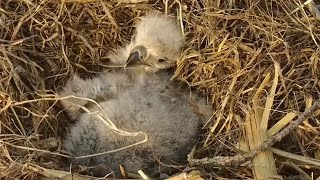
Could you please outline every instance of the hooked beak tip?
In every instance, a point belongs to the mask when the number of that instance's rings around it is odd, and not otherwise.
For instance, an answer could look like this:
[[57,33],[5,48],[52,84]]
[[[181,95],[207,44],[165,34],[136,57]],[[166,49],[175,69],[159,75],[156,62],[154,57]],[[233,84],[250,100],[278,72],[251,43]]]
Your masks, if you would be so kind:
[[141,64],[142,60],[141,61],[140,55],[138,51],[135,51],[131,53],[130,54],[126,62],[125,67],[129,67]]

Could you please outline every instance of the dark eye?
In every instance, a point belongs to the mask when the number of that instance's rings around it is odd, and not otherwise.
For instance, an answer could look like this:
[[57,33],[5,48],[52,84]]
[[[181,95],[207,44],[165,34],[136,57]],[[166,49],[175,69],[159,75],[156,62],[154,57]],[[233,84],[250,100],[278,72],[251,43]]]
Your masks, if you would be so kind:
[[162,58],[160,59],[158,59],[159,64],[160,63],[162,63],[166,62],[166,59]]

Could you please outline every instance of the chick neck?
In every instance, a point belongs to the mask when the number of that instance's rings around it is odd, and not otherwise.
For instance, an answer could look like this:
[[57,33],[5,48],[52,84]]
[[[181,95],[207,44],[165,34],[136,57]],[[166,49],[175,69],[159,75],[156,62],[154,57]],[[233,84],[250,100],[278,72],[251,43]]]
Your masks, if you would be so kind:
[[126,69],[130,76],[133,81],[136,81],[136,84],[139,85],[145,85],[146,82],[146,78],[151,76],[156,73],[155,72],[149,71],[147,71],[145,67],[141,66],[136,66],[138,67],[134,67]]

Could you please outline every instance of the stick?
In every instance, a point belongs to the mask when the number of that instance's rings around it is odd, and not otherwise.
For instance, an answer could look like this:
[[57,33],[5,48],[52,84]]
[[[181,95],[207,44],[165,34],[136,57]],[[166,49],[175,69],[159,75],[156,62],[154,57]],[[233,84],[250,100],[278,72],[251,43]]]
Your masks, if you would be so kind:
[[188,156],[188,161],[192,166],[201,165],[207,165],[212,164],[224,166],[238,166],[248,160],[250,160],[256,156],[256,155],[272,146],[274,144],[279,141],[286,136],[293,130],[297,128],[303,121],[312,116],[312,113],[319,109],[320,109],[320,100],[317,100],[311,107],[307,109],[300,115],[299,115],[297,119],[291,123],[285,128],[264,142],[258,147],[250,152],[243,154],[238,154],[234,156],[218,156],[211,158],[193,159],[192,156]]

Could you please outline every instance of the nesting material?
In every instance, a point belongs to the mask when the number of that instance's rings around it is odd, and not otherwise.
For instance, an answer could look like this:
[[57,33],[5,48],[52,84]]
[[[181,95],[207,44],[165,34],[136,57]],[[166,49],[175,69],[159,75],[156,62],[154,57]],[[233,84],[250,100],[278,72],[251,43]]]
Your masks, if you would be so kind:
[[[69,155],[61,150],[60,139],[66,134],[68,123],[66,115],[62,112],[55,94],[66,83],[70,76],[76,72],[84,76],[92,76],[109,66],[106,56],[110,50],[130,40],[134,19],[154,9],[176,15],[183,24],[187,44],[176,67],[174,78],[185,82],[195,89],[206,93],[212,102],[212,107],[215,112],[206,127],[209,133],[205,133],[197,148],[196,157],[210,157],[220,155],[230,156],[240,153],[237,144],[247,144],[252,135],[247,130],[246,117],[252,117],[249,122],[257,122],[258,118],[252,115],[250,109],[255,107],[254,102],[255,94],[259,91],[260,111],[269,112],[263,116],[263,139],[277,132],[319,98],[319,39],[320,27],[317,12],[310,12],[310,1],[297,0],[261,1],[257,0],[249,1],[167,1],[163,2],[151,1],[134,4],[120,4],[116,1],[62,1],[58,0],[25,1],[0,1],[0,122],[0,167],[1,177],[36,178],[39,172],[25,165],[32,163],[44,168],[66,171],[61,165]],[[272,150],[278,175],[284,176],[301,175],[305,177],[318,175],[319,167],[295,162],[296,166],[288,165],[287,161],[300,159],[287,154],[297,155],[310,158],[308,162],[314,164],[319,158],[319,110],[315,115],[302,123],[299,128],[273,147],[289,154]],[[254,178],[257,169],[244,165],[236,168],[206,168],[207,173],[215,177],[241,178]],[[46,143],[49,138],[55,140],[54,146],[40,146],[39,143]],[[269,81],[260,92],[259,88],[268,75]],[[274,66],[275,62],[279,64],[277,79]],[[282,121],[284,125],[278,126]]]

